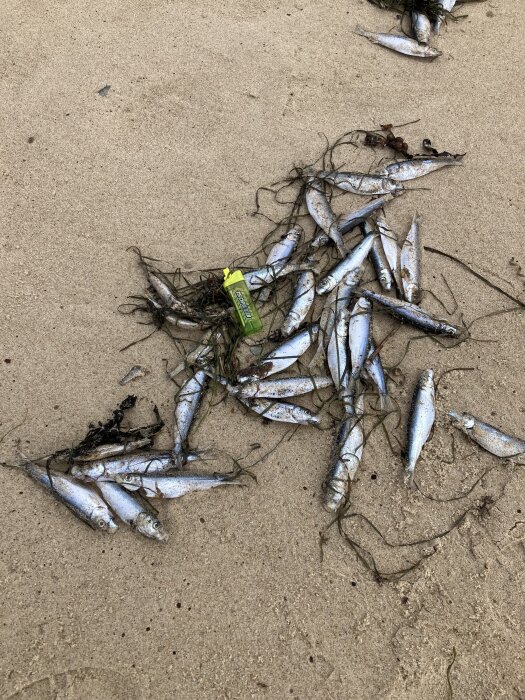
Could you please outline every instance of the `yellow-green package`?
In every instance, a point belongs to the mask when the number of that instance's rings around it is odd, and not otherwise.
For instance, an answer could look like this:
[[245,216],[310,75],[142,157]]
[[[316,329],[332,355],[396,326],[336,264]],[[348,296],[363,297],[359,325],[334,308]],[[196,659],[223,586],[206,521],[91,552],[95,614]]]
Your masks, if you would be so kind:
[[244,335],[248,336],[262,329],[263,324],[256,309],[241,271],[237,270],[232,272],[227,268],[223,270],[224,276],[224,282],[223,286],[233,304]]

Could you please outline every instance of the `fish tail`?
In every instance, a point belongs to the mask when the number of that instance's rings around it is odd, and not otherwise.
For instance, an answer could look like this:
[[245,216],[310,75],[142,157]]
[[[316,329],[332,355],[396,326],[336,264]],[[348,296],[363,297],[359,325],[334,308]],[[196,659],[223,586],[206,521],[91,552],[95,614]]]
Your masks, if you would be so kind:
[[357,34],[362,36],[369,37],[370,37],[370,32],[369,32],[360,25],[357,25],[355,30]]
[[404,483],[407,488],[412,489],[414,488],[414,471],[412,470],[408,470],[405,472],[404,479]]

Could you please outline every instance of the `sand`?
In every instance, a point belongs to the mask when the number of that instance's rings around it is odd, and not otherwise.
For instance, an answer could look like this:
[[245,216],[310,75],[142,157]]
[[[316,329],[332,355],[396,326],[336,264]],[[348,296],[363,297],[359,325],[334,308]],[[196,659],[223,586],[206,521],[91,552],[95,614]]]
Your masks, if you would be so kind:
[[[41,454],[78,441],[90,420],[103,419],[128,392],[117,381],[136,363],[152,371],[130,387],[140,396],[137,418],[149,416],[154,402],[169,419],[174,390],[165,379],[163,358],[175,361],[169,341],[159,336],[122,354],[118,350],[141,331],[115,307],[144,283],[128,246],[134,245],[188,269],[222,265],[257,246],[269,227],[251,215],[255,189],[284,175],[293,163],[315,158],[324,144],[322,132],[332,139],[352,128],[422,119],[401,132],[417,146],[424,135],[450,151],[469,152],[463,168],[440,172],[421,183],[432,189],[406,195],[391,211],[399,230],[407,227],[416,205],[424,220],[424,241],[460,256],[516,295],[524,290],[510,257],[523,261],[523,93],[521,83],[525,5],[510,0],[468,6],[469,18],[448,28],[438,42],[445,55],[430,65],[394,55],[353,34],[356,23],[386,32],[396,20],[363,0],[315,3],[232,0],[187,3],[152,0],[39,3],[7,0],[1,10],[1,193],[2,293],[1,431],[24,422],[1,446],[3,458],[13,458],[15,437],[30,454]],[[470,505],[489,495],[495,502],[438,543],[435,555],[399,583],[378,585],[333,530],[320,558],[319,533],[330,521],[318,502],[333,435],[305,428],[258,467],[258,483],[241,490],[196,495],[159,508],[172,533],[165,547],[142,539],[122,527],[114,538],[94,533],[20,473],[3,471],[2,506],[0,696],[19,700],[179,698],[415,699],[448,697],[446,672],[454,647],[458,654],[450,675],[455,699],[525,698],[523,655],[523,471],[504,465],[484,478],[469,499],[441,504],[403,490],[400,465],[379,433],[371,439],[354,493],[355,505],[393,541],[415,540],[446,529]],[[435,435],[418,469],[422,489],[443,499],[466,488],[496,461],[459,438],[454,465],[446,409],[470,410],[514,433],[525,433],[522,383],[524,316],[512,313],[478,322],[475,341],[448,352],[429,342],[412,346],[397,397],[405,407],[419,370],[432,365],[438,374],[457,366],[476,369],[447,375],[441,386]],[[252,441],[271,447],[286,429],[248,418],[231,406],[215,409],[193,436],[198,446],[223,446],[240,455]],[[444,272],[466,320],[512,305],[451,264],[428,254],[424,279],[445,299]],[[399,569],[418,557],[413,550],[388,550],[370,531],[356,531],[386,570]],[[403,347],[391,345],[390,360]],[[105,98],[96,91],[111,86]]]

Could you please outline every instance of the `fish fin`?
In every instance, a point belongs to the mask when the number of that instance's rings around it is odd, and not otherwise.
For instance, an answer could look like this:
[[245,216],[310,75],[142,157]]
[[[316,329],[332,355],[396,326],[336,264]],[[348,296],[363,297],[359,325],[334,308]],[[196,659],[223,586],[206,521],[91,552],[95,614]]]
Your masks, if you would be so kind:
[[414,472],[412,471],[405,471],[404,479],[404,483],[407,488],[412,489],[414,488]]
[[360,25],[357,25],[355,31],[358,35],[364,36],[368,38],[369,38],[370,34],[369,32]]

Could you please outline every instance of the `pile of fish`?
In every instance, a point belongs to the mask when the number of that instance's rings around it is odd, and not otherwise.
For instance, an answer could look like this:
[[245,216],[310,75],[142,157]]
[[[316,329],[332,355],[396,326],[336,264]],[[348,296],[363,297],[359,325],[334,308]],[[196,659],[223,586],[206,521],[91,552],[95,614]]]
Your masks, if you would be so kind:
[[[176,393],[171,448],[165,451],[153,450],[153,439],[163,426],[160,415],[152,426],[122,430],[122,416],[134,403],[134,397],[127,397],[108,422],[91,427],[85,439],[75,449],[62,451],[45,460],[24,460],[20,466],[93,527],[114,532],[117,517],[145,536],[165,541],[167,534],[149,500],[177,498],[191,492],[239,484],[239,471],[220,475],[186,471],[189,464],[200,460],[203,453],[190,447],[189,436],[204,396],[210,390],[238,403],[246,412],[268,421],[320,427],[337,414],[337,427],[331,461],[327,466],[322,498],[324,509],[334,513],[345,506],[365,452],[365,397],[376,403],[369,411],[376,417],[399,411],[408,414],[404,481],[410,488],[422,450],[432,434],[436,412],[433,368],[422,369],[410,404],[399,408],[391,396],[381,358],[383,344],[374,337],[374,318],[388,314],[399,329],[405,324],[454,344],[468,338],[467,327],[436,315],[422,305],[422,218],[414,212],[409,230],[401,241],[386,217],[390,207],[405,193],[409,183],[444,168],[459,167],[463,157],[433,150],[428,139],[423,142],[430,154],[396,158],[407,153],[407,144],[385,127],[378,132],[364,132],[364,146],[387,146],[395,155],[374,172],[356,172],[322,166],[297,170],[293,183],[299,190],[286,222],[281,222],[256,255],[259,264],[245,265],[248,258],[229,264],[241,270],[263,322],[263,330],[254,336],[244,337],[218,270],[190,273],[162,271],[157,262],[138,253],[148,289],[120,309],[124,313],[148,315],[149,322],[170,335],[182,359],[168,375],[179,387]],[[451,411],[450,420],[472,440],[496,456],[508,458],[525,454],[525,442],[510,436],[472,416]],[[336,197],[348,193],[368,198],[365,204],[341,216],[332,208]],[[145,374],[136,366],[121,383],[126,383]]]
[[[409,56],[426,59],[435,59],[443,53],[435,47],[430,46],[431,42],[439,33],[444,20],[453,16],[452,12],[456,5],[463,4],[455,0],[368,0],[381,8],[395,10],[402,13],[401,26],[403,34],[395,34],[372,32],[358,26],[355,32],[367,38],[372,42],[402,54]],[[404,32],[404,22],[405,16],[408,20],[410,35]],[[461,0],[465,3],[473,0]]]

